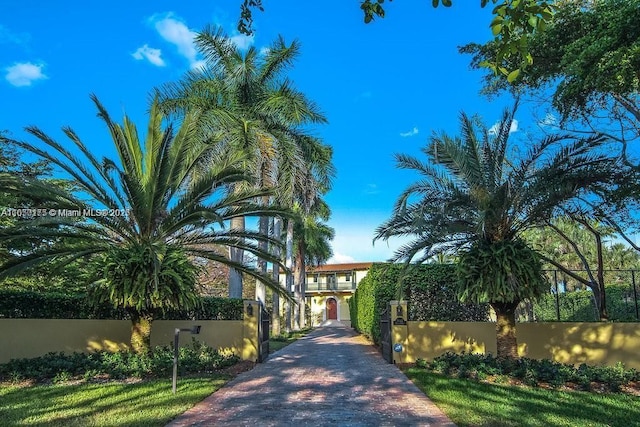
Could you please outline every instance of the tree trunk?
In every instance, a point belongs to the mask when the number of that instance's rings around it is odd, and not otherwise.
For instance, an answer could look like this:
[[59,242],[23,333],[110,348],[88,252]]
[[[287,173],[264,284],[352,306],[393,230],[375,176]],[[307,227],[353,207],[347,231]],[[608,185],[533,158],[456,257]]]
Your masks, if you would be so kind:
[[606,306],[606,294],[604,276],[604,267],[602,246],[601,233],[594,233],[596,238],[597,258],[598,267],[597,276],[598,283],[597,285],[599,290],[597,302],[599,318],[600,321],[608,321],[609,318]]
[[[229,298],[236,298],[241,299],[243,296],[243,281],[241,272],[233,268],[229,268],[229,293],[228,291]],[[243,263],[244,253],[243,249],[229,248],[231,260],[239,263]],[[231,219],[231,229],[241,231],[245,229],[245,217],[237,217]]]
[[153,319],[152,314],[148,313],[140,312],[136,310],[129,310],[132,325],[131,332],[131,346],[134,352],[138,354],[146,354],[150,352],[151,348],[151,327]]
[[490,303],[496,314],[496,332],[497,354],[497,358],[511,358],[515,359],[519,358],[517,345],[515,321],[515,311],[518,305],[518,302],[504,303],[493,302],[495,303]]
[[[273,307],[272,318],[272,335],[280,335],[281,331],[280,316],[281,313],[280,308],[280,304],[279,293],[273,292],[272,302]],[[280,239],[282,224],[282,219],[277,217],[273,219],[273,223],[272,232],[275,239]],[[279,275],[280,275],[279,265],[274,263],[272,271],[274,281],[280,281]],[[280,257],[280,250],[277,246],[273,251],[275,256]]]
[[[266,286],[260,279],[256,279],[255,299],[262,302],[264,304],[266,304]],[[269,230],[269,218],[265,216],[261,216],[259,220],[259,233],[264,236],[268,236]],[[257,258],[257,264],[258,270],[262,273],[266,275],[267,271],[267,261],[261,258]],[[265,242],[259,242],[258,247],[262,250],[266,252],[268,249],[268,244]],[[263,204],[265,201],[263,198]],[[267,202],[268,204],[268,197]]]
[[[286,276],[286,292],[289,293],[293,290],[293,274],[292,270],[293,266],[293,237],[294,223],[292,219],[288,219],[287,224],[285,265],[287,269]],[[286,303],[286,323],[285,327],[287,332],[290,332],[292,328],[292,303],[288,300]]]
[[299,328],[304,328],[306,325],[305,295],[306,287],[306,281],[304,251],[304,246],[301,241],[296,254],[295,265],[295,290],[296,288],[295,298],[298,304],[298,323]]

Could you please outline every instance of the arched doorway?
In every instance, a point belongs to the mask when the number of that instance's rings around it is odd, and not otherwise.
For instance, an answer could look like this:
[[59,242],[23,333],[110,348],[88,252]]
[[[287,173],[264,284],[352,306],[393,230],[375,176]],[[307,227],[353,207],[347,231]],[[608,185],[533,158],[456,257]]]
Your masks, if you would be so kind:
[[337,320],[337,301],[333,298],[328,298],[326,301],[326,306],[327,320]]

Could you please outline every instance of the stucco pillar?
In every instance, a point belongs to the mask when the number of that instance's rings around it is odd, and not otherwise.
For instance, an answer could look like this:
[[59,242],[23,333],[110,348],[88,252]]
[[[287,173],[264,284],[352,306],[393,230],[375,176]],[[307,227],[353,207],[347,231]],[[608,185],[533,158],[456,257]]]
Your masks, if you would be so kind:
[[408,330],[407,323],[408,317],[407,302],[403,300],[403,301],[390,301],[391,317],[391,341],[393,360],[394,363],[408,363]]
[[244,300],[243,340],[243,343],[241,353],[241,359],[257,362],[259,355],[259,348],[258,325],[261,307],[259,301]]

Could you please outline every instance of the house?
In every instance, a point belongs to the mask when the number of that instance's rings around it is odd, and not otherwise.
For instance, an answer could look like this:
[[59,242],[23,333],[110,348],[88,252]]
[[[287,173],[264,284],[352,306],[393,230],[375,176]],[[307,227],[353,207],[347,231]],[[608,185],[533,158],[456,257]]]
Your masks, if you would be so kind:
[[[305,299],[310,310],[311,320],[311,326],[316,326],[326,320],[338,320],[350,326],[350,317],[348,300],[354,293],[359,282],[365,277],[373,263],[329,264],[315,267],[308,267],[306,274],[306,286]],[[281,275],[281,280],[284,284],[284,275]]]

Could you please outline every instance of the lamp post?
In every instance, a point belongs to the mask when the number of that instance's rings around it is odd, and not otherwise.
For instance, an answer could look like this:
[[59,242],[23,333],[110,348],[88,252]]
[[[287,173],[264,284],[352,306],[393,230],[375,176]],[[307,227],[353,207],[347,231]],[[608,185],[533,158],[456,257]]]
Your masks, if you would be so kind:
[[178,366],[179,346],[179,332],[189,332],[194,335],[200,333],[201,325],[196,325],[191,328],[175,328],[174,337],[174,356],[173,367],[172,390],[173,394],[177,393],[176,392],[177,384],[177,370]]

